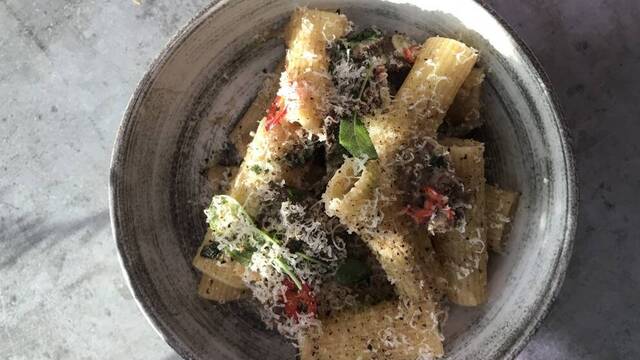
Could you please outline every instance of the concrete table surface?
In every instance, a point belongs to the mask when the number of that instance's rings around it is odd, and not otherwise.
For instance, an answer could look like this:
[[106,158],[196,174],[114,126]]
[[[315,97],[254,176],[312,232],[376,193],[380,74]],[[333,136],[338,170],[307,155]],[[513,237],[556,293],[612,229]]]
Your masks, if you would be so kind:
[[[139,6],[128,0],[0,0],[0,359],[179,359],[153,331],[140,313],[123,281],[109,224],[107,184],[110,155],[118,124],[132,91],[152,59],[180,26],[207,4],[208,0],[146,0]],[[552,81],[563,106],[576,153],[581,196],[579,223],[573,257],[563,289],[548,316],[519,359],[640,359],[640,245],[640,119],[640,2],[636,0],[493,0],[488,2],[517,30],[541,60]]]

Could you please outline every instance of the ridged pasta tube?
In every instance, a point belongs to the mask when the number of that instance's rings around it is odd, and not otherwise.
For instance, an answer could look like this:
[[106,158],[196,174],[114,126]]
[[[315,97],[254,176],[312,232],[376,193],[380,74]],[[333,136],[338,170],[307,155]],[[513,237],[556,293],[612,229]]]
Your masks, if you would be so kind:
[[485,213],[486,211],[487,243],[491,250],[497,253],[502,253],[504,250],[504,239],[509,230],[517,204],[519,196],[517,192],[502,189],[496,186],[490,185],[486,185],[485,189],[486,203]]
[[224,283],[217,280],[206,275],[203,275],[198,286],[198,293],[202,298],[223,303],[230,301],[237,300],[249,294],[246,289],[237,288],[229,286]]
[[439,357],[443,355],[442,339],[439,332],[436,310],[431,303],[421,303],[405,304],[401,302],[384,302],[364,309],[343,311],[328,319],[323,320],[322,333],[315,335],[305,335],[299,340],[301,360],[334,360],[377,359],[414,360],[418,358]]
[[285,97],[287,108],[286,119],[292,122],[298,122],[307,130],[313,133],[321,133],[323,121],[328,109],[327,95],[331,86],[331,78],[328,72],[329,62],[329,57],[326,50],[327,44],[345,35],[349,27],[349,23],[346,16],[333,12],[300,8],[294,11],[285,34],[285,40],[287,47],[286,70],[281,82],[282,87],[279,94]]
[[485,75],[484,71],[479,68],[473,68],[462,85],[445,117],[445,133],[450,136],[464,136],[472,130],[482,125],[483,122],[480,114],[481,106],[482,85],[484,81]]
[[[456,93],[474,65],[477,57],[476,51],[455,40],[443,38],[430,38],[424,44],[411,71],[398,93],[389,113],[366,121],[370,136],[379,156],[378,160],[366,162],[360,180],[353,182],[347,178],[353,178],[352,163],[346,162],[330,182],[324,197],[325,204],[329,214],[338,216],[343,224],[361,236],[373,251],[390,279],[394,284],[399,295],[414,301],[435,300],[439,298],[438,290],[444,282],[439,273],[439,264],[434,258],[429,239],[423,236],[425,231],[417,228],[407,217],[402,215],[404,192],[410,191],[401,174],[403,166],[396,157],[402,148],[412,159],[421,156],[425,150],[418,147],[424,137],[434,135]],[[373,179],[367,178],[366,174],[374,174]]]
[[[326,52],[327,43],[345,34],[348,26],[347,17],[332,12],[303,9],[297,9],[292,16],[285,34],[285,40],[288,48],[285,63],[285,71],[281,77],[279,94],[285,98],[287,110],[286,115],[287,120],[267,130],[266,119],[262,118],[253,138],[248,142],[249,137],[246,132],[232,133],[232,138],[244,159],[227,193],[242,204],[249,215],[255,218],[258,213],[266,188],[271,181],[277,183],[288,177],[287,173],[294,170],[282,165],[279,159],[301,140],[297,132],[300,126],[312,132],[319,132],[326,106],[326,97],[330,90],[331,82],[328,76],[328,58]],[[193,264],[200,269],[206,269],[209,276],[226,284],[230,282],[237,285],[239,263],[222,267],[213,264],[217,261],[201,257],[199,249]],[[266,100],[273,88],[267,83],[239,124],[247,129],[251,127],[252,117],[261,115],[259,108],[268,104],[270,100]],[[209,242],[205,239],[200,249]]]
[[381,205],[386,199],[381,198],[379,185],[383,182],[381,170],[377,161],[369,161],[363,169],[361,160],[349,158],[341,167],[330,181],[323,198],[327,213],[332,216],[337,216],[350,231],[358,233],[373,252],[401,297],[413,301],[438,300],[440,289],[444,288],[444,281],[437,262],[432,251],[428,248],[429,240],[425,231],[416,231],[408,218],[399,218],[392,214],[385,218]]
[[394,117],[398,123],[404,125],[405,130],[413,131],[423,136],[435,136],[436,132],[462,84],[468,76],[477,59],[477,51],[458,41],[452,39],[440,37],[433,37],[426,40],[417,56],[413,67],[396,95],[393,107]]
[[447,295],[452,302],[464,306],[477,306],[487,301],[487,256],[485,211],[484,144],[473,140],[451,139],[446,139],[440,142],[447,147],[449,151],[453,167],[465,186],[465,190],[471,195],[470,203],[472,208],[465,210],[465,216],[466,224],[464,232],[454,229],[444,234],[436,236],[434,243],[437,255],[442,265],[448,281]]
[[212,242],[212,234],[210,228],[206,234],[204,239],[195,256],[192,264],[206,276],[229,287],[240,289],[244,289],[245,286],[242,278],[245,270],[244,266],[237,262],[229,260],[222,262],[216,259],[210,259],[202,256],[201,253],[203,248]]

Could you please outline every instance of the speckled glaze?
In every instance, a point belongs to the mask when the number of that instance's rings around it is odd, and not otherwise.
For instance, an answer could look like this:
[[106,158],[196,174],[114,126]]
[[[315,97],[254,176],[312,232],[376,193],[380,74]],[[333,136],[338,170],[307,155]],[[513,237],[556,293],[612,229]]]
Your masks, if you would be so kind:
[[190,264],[205,231],[203,210],[211,193],[202,172],[212,155],[257,91],[264,68],[271,69],[284,52],[280,31],[291,10],[298,5],[322,8],[339,8],[359,26],[374,25],[386,30],[400,30],[420,39],[436,34],[456,38],[479,49],[487,75],[485,96],[487,126],[482,135],[487,142],[488,180],[522,193],[506,254],[490,258],[490,296],[487,305],[474,309],[453,308],[445,330],[447,359],[511,359],[520,351],[544,317],[560,288],[570,256],[576,218],[576,191],[573,162],[561,116],[544,74],[530,52],[488,8],[472,0],[392,1],[310,1],[242,0],[214,2],[178,33],[152,65],[133,96],[120,127],[112,160],[110,190],[112,224],[124,272],[135,298],[155,329],[179,354],[188,359],[294,359],[296,350],[276,333],[266,330],[246,302],[221,305],[198,299],[196,289],[199,275]]

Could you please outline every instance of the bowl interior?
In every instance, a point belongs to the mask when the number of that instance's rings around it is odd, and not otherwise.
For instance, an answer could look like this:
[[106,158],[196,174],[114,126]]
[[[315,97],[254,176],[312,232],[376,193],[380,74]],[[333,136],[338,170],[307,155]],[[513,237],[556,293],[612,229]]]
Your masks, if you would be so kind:
[[[295,357],[295,348],[274,332],[266,330],[247,303],[216,304],[197,298],[196,289],[199,275],[190,264],[205,231],[203,210],[212,194],[203,171],[257,91],[263,79],[263,69],[269,70],[285,55],[280,32],[297,1],[257,0],[220,1],[205,10],[174,38],[143,80],[131,102],[118,136],[111,173],[112,219],[121,259],[134,294],[158,332],[185,358],[281,359]],[[528,54],[490,12],[471,0],[433,1],[306,1],[305,6],[341,10],[359,27],[373,24],[386,31],[401,30],[420,40],[435,34],[457,38],[478,49],[487,74],[484,97],[487,126],[482,135],[487,141],[488,180],[523,194],[512,227],[507,254],[490,258],[490,297],[487,305],[472,309],[453,307],[446,329],[448,359],[491,359],[515,356],[544,315],[563,277],[569,254],[575,219],[573,167],[560,120],[548,89]]]

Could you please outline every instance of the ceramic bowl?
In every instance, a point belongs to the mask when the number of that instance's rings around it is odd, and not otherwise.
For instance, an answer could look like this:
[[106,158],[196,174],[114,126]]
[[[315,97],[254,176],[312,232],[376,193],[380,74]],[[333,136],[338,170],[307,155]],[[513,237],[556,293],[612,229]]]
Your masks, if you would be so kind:
[[556,102],[546,78],[533,56],[511,30],[488,8],[472,0],[325,1],[237,0],[215,2],[200,13],[170,41],[138,86],[130,102],[119,131],[112,160],[110,188],[112,224],[124,272],[135,298],[157,332],[183,357],[189,359],[294,359],[295,348],[274,332],[266,330],[247,303],[216,304],[198,298],[196,291],[199,275],[190,264],[205,231],[203,210],[211,194],[203,173],[214,149],[218,148],[261,85],[264,69],[271,70],[284,53],[281,31],[291,11],[299,5],[340,10],[359,26],[375,25],[383,29],[403,31],[419,40],[435,34],[456,38],[478,49],[487,74],[484,96],[486,127],[482,135],[487,141],[488,180],[522,193],[505,255],[491,257],[489,270],[490,296],[487,305],[473,309],[453,308],[445,331],[447,359],[511,359],[521,350],[549,309],[561,285],[570,256],[576,218],[576,189],[572,156]]

